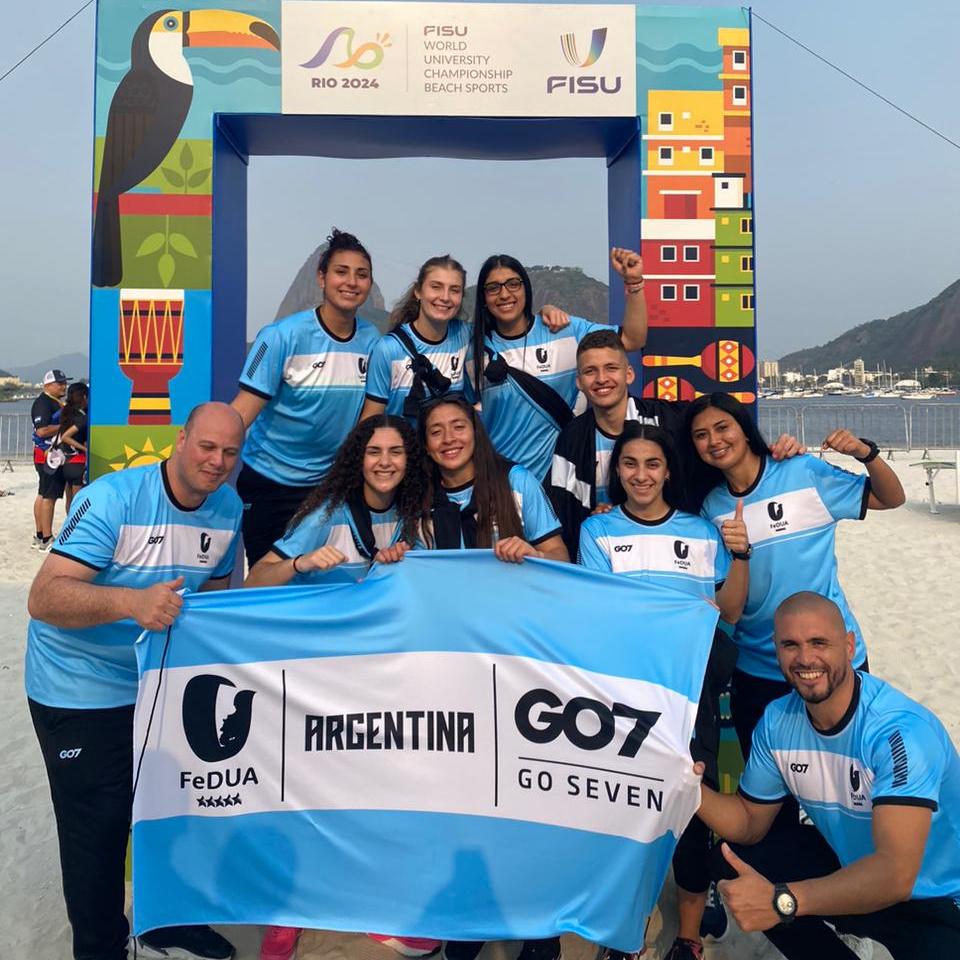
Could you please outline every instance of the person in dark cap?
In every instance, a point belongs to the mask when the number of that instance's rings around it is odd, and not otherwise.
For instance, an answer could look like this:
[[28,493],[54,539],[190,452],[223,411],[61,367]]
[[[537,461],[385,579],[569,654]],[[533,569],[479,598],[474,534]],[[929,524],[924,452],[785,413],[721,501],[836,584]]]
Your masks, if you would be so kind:
[[61,369],[52,369],[45,372],[42,383],[43,390],[34,401],[31,410],[33,428],[34,462],[39,479],[37,496],[34,503],[35,533],[32,545],[42,551],[48,550],[53,543],[52,526],[56,500],[63,498],[65,483],[62,468],[53,460],[48,464],[48,455],[53,439],[59,431],[59,419],[69,379]]

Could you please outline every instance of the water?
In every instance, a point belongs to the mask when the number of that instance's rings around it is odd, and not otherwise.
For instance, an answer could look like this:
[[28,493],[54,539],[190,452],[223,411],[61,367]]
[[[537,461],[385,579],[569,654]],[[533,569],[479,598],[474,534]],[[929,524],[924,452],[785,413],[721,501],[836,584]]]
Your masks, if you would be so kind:
[[[873,440],[884,449],[910,450],[937,449],[960,449],[960,396],[928,401],[915,401],[893,398],[880,398],[867,401],[854,397],[799,398],[794,400],[762,401],[758,403],[760,426],[765,436],[771,440],[783,432],[793,434],[811,447],[817,447],[830,432],[843,426],[858,436]],[[0,457],[30,457],[31,453],[29,413],[33,400],[28,399],[0,403]]]

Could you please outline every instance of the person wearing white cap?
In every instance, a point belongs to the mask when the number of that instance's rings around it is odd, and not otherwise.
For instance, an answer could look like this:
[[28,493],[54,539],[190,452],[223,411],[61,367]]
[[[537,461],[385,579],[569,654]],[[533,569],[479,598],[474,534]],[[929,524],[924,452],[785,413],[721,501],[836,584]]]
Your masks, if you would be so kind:
[[33,428],[34,462],[39,479],[38,492],[34,505],[35,529],[33,545],[42,551],[48,550],[52,544],[52,526],[56,500],[63,498],[65,483],[62,470],[59,465],[48,463],[48,454],[53,439],[59,431],[59,419],[69,379],[61,369],[50,369],[44,374],[42,391],[34,401],[31,410]]

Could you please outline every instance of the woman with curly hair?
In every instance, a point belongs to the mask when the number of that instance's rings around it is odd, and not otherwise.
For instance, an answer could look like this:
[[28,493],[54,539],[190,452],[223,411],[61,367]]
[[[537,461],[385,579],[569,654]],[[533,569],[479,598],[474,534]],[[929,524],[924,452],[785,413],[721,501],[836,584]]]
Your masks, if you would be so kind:
[[423,496],[419,444],[414,430],[402,418],[383,414],[363,420],[348,434],[328,474],[306,498],[293,517],[286,532],[249,572],[244,586],[280,586],[295,579],[299,583],[315,581],[339,567],[342,574],[337,579],[358,579],[372,561],[396,562],[416,540]]
[[560,525],[542,487],[525,467],[512,464],[495,451],[476,411],[463,396],[451,395],[435,402],[425,410],[420,427],[421,442],[431,463],[426,502],[428,513],[423,525],[423,541],[429,549],[493,548],[498,558],[510,562],[518,562],[529,556],[568,561],[569,557],[560,535]]

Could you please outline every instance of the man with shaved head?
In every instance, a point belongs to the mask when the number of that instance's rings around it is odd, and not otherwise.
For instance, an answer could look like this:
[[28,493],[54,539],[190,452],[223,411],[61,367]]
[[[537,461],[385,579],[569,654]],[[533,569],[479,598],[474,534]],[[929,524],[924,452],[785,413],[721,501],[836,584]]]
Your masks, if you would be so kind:
[[[29,707],[46,766],[57,823],[64,895],[72,929],[75,960],[125,960],[129,929],[124,913],[124,869],[132,806],[133,718],[138,682],[134,644],[142,629],[162,630],[173,624],[183,603],[179,591],[224,589],[233,570],[242,506],[234,490],[224,485],[238,458],[245,432],[241,417],[226,403],[205,403],[193,409],[178,436],[174,453],[167,461],[106,475],[83,489],[31,588],[25,674]],[[207,927],[179,927],[152,931],[137,940],[138,957],[226,959],[234,954],[230,943]]]
[[[718,886],[743,930],[762,930],[788,960],[848,960],[857,956],[841,939],[837,930],[884,943],[896,960],[930,960],[960,956],[960,759],[948,733],[934,714],[875,676],[852,669],[856,640],[835,603],[815,593],[799,592],[782,601],[775,614],[775,642],[779,667],[794,692],[769,704],[754,732],[749,759],[736,796],[723,796],[702,784],[701,820],[737,847],[722,844],[724,880]],[[784,801],[795,796],[819,830],[765,837]]]

